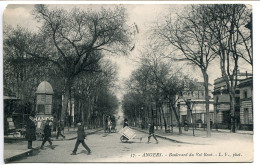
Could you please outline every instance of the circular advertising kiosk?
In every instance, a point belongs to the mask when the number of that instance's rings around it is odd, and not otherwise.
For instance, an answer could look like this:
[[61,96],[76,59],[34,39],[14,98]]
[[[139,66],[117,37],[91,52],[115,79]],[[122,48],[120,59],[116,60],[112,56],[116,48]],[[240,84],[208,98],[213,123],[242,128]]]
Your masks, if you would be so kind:
[[53,122],[52,109],[52,105],[53,89],[50,83],[46,81],[44,81],[39,84],[39,85],[36,92],[36,114],[35,119],[37,126],[36,132],[37,132],[39,138],[42,135],[44,126],[46,121],[49,120],[52,122]]

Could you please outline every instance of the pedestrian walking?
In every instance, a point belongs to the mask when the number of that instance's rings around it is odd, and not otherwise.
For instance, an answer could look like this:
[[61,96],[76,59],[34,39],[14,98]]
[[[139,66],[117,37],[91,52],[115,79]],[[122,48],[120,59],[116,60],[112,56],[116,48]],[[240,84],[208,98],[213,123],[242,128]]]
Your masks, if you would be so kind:
[[154,134],[154,124],[149,123],[149,130],[148,143],[150,143],[150,139],[152,135],[153,137],[156,141],[157,145],[159,142]]
[[213,122],[211,118],[210,120],[210,129],[214,128],[213,127]]
[[51,121],[47,120],[43,131],[44,133],[44,137],[43,141],[41,145],[41,149],[44,149],[44,144],[48,141],[51,147],[51,149],[54,149],[54,147],[53,147],[51,139],[50,140],[51,134],[50,122]]
[[124,120],[123,128],[127,126],[128,126],[128,121],[129,120],[125,119]]
[[71,155],[76,155],[77,150],[80,143],[82,144],[84,148],[88,151],[88,154],[91,154],[91,150],[90,149],[86,144],[84,140],[86,136],[84,130],[84,128],[81,124],[81,123],[76,124],[78,125],[77,138],[77,140],[73,151]]
[[111,129],[112,125],[110,118],[109,117],[108,124],[108,132],[111,133]]
[[30,115],[28,121],[27,119],[26,128],[26,137],[25,137],[28,142],[28,149],[32,149],[32,141],[35,141],[36,139],[36,126],[33,120],[34,120],[34,117]]
[[188,131],[189,127],[188,126],[188,121],[186,119],[184,122],[184,130],[187,131]]
[[56,139],[58,139],[60,135],[61,137],[62,135],[63,139],[65,139],[65,137],[62,133],[61,131],[64,129],[61,127],[61,123],[59,121],[58,125]]
[[105,133],[108,132],[108,120],[106,116],[105,118],[105,123],[104,121],[105,125]]

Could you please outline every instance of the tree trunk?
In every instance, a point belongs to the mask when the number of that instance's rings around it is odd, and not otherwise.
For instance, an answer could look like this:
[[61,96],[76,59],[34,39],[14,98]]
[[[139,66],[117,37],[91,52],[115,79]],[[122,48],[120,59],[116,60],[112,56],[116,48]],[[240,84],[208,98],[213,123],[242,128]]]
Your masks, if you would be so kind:
[[158,107],[156,105],[156,130],[158,130]]
[[182,134],[182,130],[179,116],[174,105],[173,105],[171,100],[169,100],[171,109],[172,109],[175,115],[178,125],[179,130],[179,134]]
[[81,119],[82,125],[85,126],[85,108],[86,110],[85,105],[86,104],[82,103],[81,116],[82,114]]
[[214,119],[215,129],[218,130],[218,97],[215,104],[214,113],[215,118]]
[[234,94],[233,90],[232,88],[232,93],[230,95],[230,108],[231,122],[231,132],[235,133],[236,131],[236,127],[235,112],[235,92]]
[[64,95],[63,96],[62,105],[61,120],[62,123],[65,127],[65,123],[67,123],[66,120],[66,114],[68,106],[69,92],[69,91],[65,89]]
[[72,123],[71,124],[72,114],[72,99],[71,92],[71,88],[69,88],[69,100],[70,98],[69,103],[70,106],[69,113],[70,111],[69,116],[69,127],[71,127]]
[[167,123],[165,117],[164,110],[163,112],[163,107],[161,106],[159,107],[161,110],[164,122],[165,132],[167,132]]
[[207,137],[210,137],[211,136],[210,121],[209,106],[209,94],[208,83],[209,85],[208,80],[208,74],[205,72],[207,71],[202,69],[202,71],[204,79],[205,94],[206,108],[206,114],[207,130]]
[[151,113],[151,120],[150,120],[152,125],[154,125],[153,110],[152,104],[150,107]]
[[173,121],[172,112],[172,108],[170,108],[170,113],[171,117],[170,115],[171,124],[170,122],[171,132],[173,132]]
[[62,109],[61,118],[63,121],[62,123],[64,126],[66,118],[66,113],[68,109],[68,103],[70,96],[70,90],[73,80],[72,76],[71,78],[67,78],[66,85],[65,83],[65,88],[64,95],[62,103]]
[[162,114],[160,108],[159,109],[159,117],[160,115],[159,122],[160,128],[162,131]]

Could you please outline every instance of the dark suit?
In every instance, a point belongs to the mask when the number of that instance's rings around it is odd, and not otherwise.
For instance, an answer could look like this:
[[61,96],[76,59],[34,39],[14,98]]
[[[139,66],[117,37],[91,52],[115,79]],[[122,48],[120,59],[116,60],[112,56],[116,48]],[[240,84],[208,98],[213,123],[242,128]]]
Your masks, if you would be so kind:
[[153,136],[153,137],[156,141],[157,143],[158,141],[156,137],[154,134],[154,126],[152,123],[149,127],[149,131],[148,142],[150,141],[151,136]]
[[128,124],[126,121],[123,126],[123,128],[129,125]]
[[26,126],[26,135],[25,137],[28,142],[28,149],[32,149],[32,141],[36,140],[36,126],[34,122],[30,119],[28,119]]
[[78,128],[77,135],[77,140],[74,148],[73,153],[76,154],[79,144],[81,143],[83,146],[88,152],[89,153],[91,152],[90,148],[87,146],[84,140],[86,136],[84,130],[83,126],[79,126]]
[[64,138],[66,137],[61,133],[62,129],[61,126],[58,126],[56,139],[58,139],[59,136],[62,136]]
[[51,138],[50,140],[51,134],[51,129],[49,125],[50,124],[46,124],[43,133],[44,131],[44,137],[41,147],[43,147],[46,142],[47,140],[51,146],[52,145]]

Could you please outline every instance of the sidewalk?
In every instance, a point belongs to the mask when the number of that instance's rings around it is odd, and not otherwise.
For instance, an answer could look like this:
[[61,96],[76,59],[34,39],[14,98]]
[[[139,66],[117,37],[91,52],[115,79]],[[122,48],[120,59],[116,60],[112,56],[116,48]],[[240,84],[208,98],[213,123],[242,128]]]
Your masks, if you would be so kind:
[[[10,143],[4,143],[4,162],[7,163],[18,159],[22,157],[30,155],[30,152],[31,154],[33,150],[37,150],[40,149],[40,148],[42,141],[38,140],[34,141],[33,144],[33,149],[27,149],[28,142],[25,140],[17,140]],[[77,138],[77,129],[71,128],[70,127],[69,132],[67,128],[65,128],[64,131],[64,136],[66,137],[64,140],[69,140],[73,140]],[[96,129],[89,129],[85,130],[85,133],[88,135],[93,134],[101,130],[103,130],[102,128],[98,128]],[[57,139],[56,139],[55,135],[51,137],[52,141],[59,141],[64,139],[61,138]]]
[[[188,131],[184,131],[182,127],[182,132],[181,136],[178,132],[178,128],[174,126],[173,131],[173,133],[165,133],[164,129],[157,128],[159,129],[157,131],[155,128],[155,135],[160,138],[166,139],[177,143],[181,143],[199,145],[210,145],[224,143],[231,141],[237,140],[240,141],[244,141],[253,140],[253,131],[239,131],[236,133],[230,133],[230,130],[211,130],[211,137],[207,137],[207,132],[202,128],[198,128],[194,130],[194,135],[196,136],[193,136],[193,129],[191,128],[190,127]],[[142,130],[142,129],[136,127],[132,127],[132,128],[137,130],[148,134],[148,130],[146,129]]]

